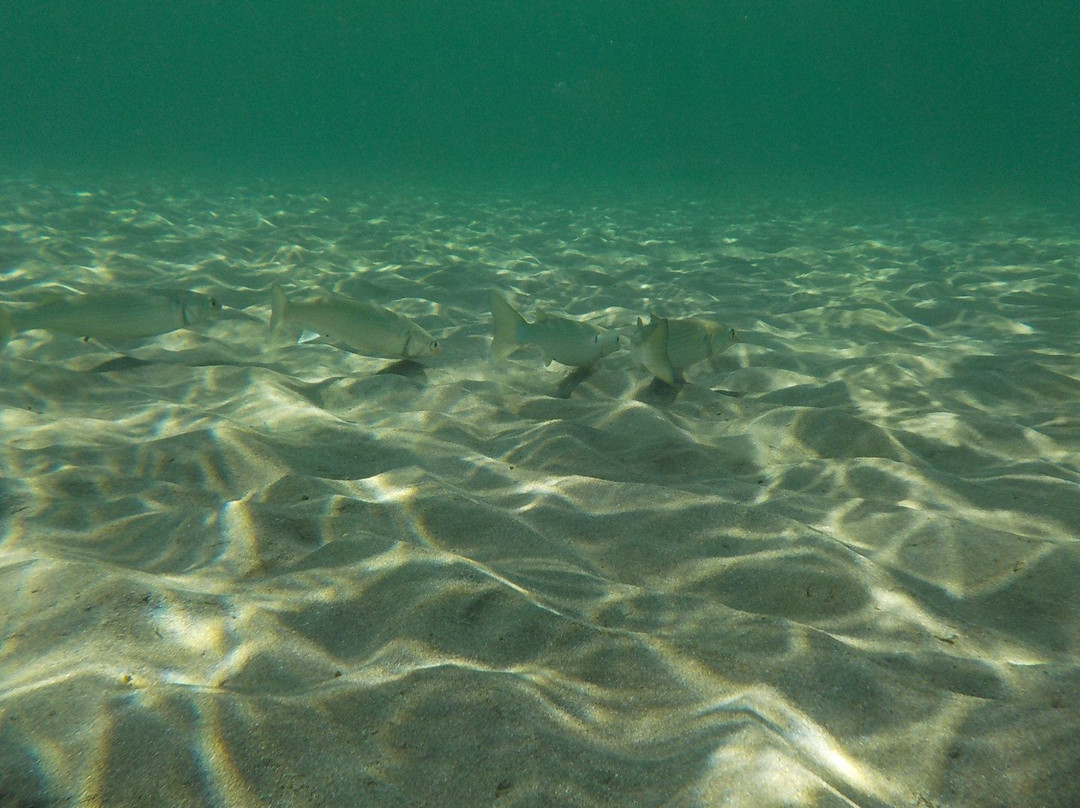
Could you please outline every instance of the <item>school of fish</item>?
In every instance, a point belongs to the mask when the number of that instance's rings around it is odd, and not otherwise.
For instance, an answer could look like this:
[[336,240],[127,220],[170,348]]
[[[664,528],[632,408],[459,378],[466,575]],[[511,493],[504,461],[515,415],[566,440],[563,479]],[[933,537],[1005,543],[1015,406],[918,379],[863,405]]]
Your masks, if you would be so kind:
[[[632,363],[670,386],[683,383],[685,370],[706,359],[716,367],[717,357],[739,340],[736,331],[706,320],[665,318],[652,313],[647,324],[640,317],[630,338],[583,321],[539,311],[530,324],[499,292],[490,293],[493,325],[492,359],[503,360],[521,348],[536,348],[546,363],[554,362],[585,370],[619,349],[629,348]],[[223,310],[218,298],[191,291],[90,292],[46,300],[35,306],[16,308],[0,304],[0,350],[19,332],[39,329],[108,343],[149,337],[203,324]],[[438,340],[417,324],[390,309],[318,290],[315,296],[292,300],[277,283],[271,287],[270,333],[275,336],[290,327],[303,329],[307,335],[340,345],[362,355],[399,360],[416,360],[437,356],[441,347]]]

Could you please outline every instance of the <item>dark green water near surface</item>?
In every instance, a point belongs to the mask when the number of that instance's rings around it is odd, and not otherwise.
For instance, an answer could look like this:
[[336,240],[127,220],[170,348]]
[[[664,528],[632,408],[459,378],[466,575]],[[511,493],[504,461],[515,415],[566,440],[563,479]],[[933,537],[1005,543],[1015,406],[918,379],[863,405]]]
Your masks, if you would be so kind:
[[1080,166],[1080,48],[1080,9],[1069,2],[907,3],[682,2],[337,2],[323,3],[187,2],[135,3],[8,3],[0,39],[0,159],[14,170],[25,166],[195,172],[437,178],[455,182],[551,180],[752,187],[1028,194],[1045,197],[1073,193]]

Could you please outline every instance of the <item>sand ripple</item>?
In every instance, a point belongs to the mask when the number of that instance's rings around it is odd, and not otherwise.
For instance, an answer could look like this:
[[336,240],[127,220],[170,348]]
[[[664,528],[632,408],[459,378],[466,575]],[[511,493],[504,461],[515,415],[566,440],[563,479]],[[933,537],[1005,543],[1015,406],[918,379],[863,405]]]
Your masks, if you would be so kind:
[[[1080,444],[1079,308],[1080,235],[1066,217],[1039,210],[982,212],[649,200],[626,205],[393,192],[284,193],[265,189],[102,188],[6,182],[3,298],[30,302],[45,289],[169,285],[220,293],[235,312],[196,334],[179,332],[116,351],[39,331],[19,335],[0,355],[0,527],[0,805],[575,805],[890,806],[1073,805],[1080,800]],[[742,340],[715,369],[697,366],[679,392],[654,385],[618,353],[586,379],[570,381],[526,352],[499,366],[486,361],[488,288],[512,292],[528,307],[548,306],[627,330],[639,314],[708,315],[739,328]],[[445,342],[444,353],[427,367],[395,366],[328,347],[267,341],[269,286],[278,280],[392,303]]]

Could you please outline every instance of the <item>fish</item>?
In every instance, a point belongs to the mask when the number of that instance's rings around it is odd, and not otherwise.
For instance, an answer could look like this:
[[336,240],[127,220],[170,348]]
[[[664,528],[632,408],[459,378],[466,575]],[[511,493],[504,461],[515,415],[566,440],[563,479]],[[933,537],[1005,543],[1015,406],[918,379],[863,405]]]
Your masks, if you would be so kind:
[[699,362],[708,359],[716,369],[716,358],[739,340],[735,328],[727,328],[706,320],[664,318],[652,314],[647,325],[638,317],[636,330],[629,342],[632,360],[661,380],[673,385],[682,380],[682,371]]
[[159,335],[202,323],[221,310],[221,304],[216,297],[190,292],[154,291],[103,291],[58,298],[30,308],[14,309],[0,305],[0,347],[4,346],[17,332],[39,329],[102,341],[127,340]]
[[310,302],[290,300],[278,283],[271,286],[272,304],[270,331],[276,334],[286,323],[315,332],[324,339],[344,344],[364,355],[392,359],[434,357],[440,352],[440,342],[424,329],[399,314],[376,305],[324,293]]
[[529,345],[538,347],[547,365],[554,361],[572,367],[589,366],[621,347],[617,333],[603,330],[589,323],[539,312],[533,323],[527,322],[498,292],[492,292],[491,305],[494,327],[494,336],[491,348],[493,359],[504,359],[518,349]]

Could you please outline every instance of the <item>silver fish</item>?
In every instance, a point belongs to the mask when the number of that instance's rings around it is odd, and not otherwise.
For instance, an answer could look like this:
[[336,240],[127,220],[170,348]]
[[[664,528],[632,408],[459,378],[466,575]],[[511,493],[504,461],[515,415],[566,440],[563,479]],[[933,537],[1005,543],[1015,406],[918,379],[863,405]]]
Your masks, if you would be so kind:
[[636,330],[630,341],[631,358],[634,362],[669,384],[674,384],[681,379],[682,371],[699,362],[707,359],[716,367],[716,358],[739,340],[735,328],[726,328],[706,320],[661,318],[653,313],[647,325],[638,317]]
[[217,298],[192,292],[132,291],[105,292],[92,292],[54,300],[28,309],[11,309],[0,306],[0,346],[4,345],[17,331],[40,329],[103,341],[136,339],[165,333],[201,323],[222,309]]
[[522,346],[531,345],[538,347],[547,364],[553,360],[567,366],[588,366],[621,347],[616,333],[605,331],[593,325],[575,320],[540,313],[533,323],[528,323],[499,293],[493,292],[491,296],[491,306],[494,324],[494,337],[491,350],[494,358],[503,359]]
[[299,302],[290,300],[278,285],[274,284],[271,290],[272,298],[271,333],[278,331],[286,323],[316,332],[324,339],[344,343],[364,355],[395,359],[430,357],[437,355],[440,349],[439,341],[422,328],[404,317],[382,307],[337,296],[323,295],[311,301]]

